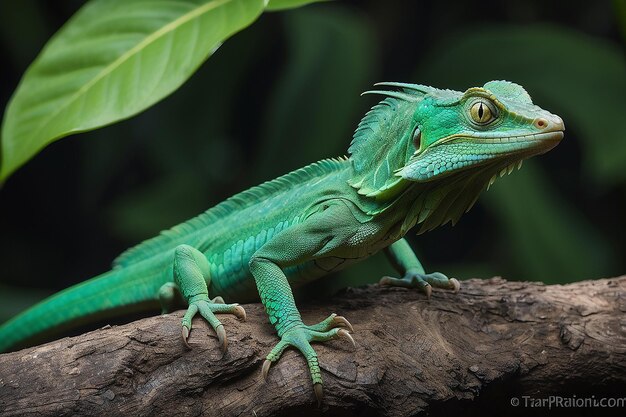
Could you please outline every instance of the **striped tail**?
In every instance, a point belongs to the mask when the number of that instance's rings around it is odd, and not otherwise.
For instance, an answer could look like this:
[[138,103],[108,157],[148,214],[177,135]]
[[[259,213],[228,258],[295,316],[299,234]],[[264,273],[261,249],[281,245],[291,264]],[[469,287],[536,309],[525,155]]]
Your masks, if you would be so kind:
[[158,307],[158,290],[165,281],[163,274],[153,273],[142,273],[131,267],[115,269],[55,294],[16,316],[0,326],[0,353],[50,338],[64,330],[86,323],[124,314],[133,311],[142,311]]

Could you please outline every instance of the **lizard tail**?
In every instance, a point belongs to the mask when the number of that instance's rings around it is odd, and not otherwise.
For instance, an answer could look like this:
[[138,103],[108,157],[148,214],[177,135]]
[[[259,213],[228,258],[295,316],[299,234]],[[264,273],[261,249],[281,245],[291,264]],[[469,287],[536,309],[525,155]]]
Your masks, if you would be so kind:
[[158,307],[158,290],[164,282],[154,273],[130,273],[128,268],[115,269],[55,294],[14,317],[0,326],[0,353],[48,340],[54,335],[73,327],[96,320],[103,319],[134,311],[143,311]]

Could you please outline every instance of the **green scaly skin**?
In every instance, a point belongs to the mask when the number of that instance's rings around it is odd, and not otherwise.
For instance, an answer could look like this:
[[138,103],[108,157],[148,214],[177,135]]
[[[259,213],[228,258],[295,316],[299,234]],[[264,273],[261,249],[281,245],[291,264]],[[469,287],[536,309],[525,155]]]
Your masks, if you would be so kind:
[[[197,217],[127,251],[115,260],[113,270],[48,298],[0,327],[0,352],[31,342],[38,336],[90,320],[102,318],[130,310],[156,307],[159,301],[165,313],[185,301],[189,306],[182,322],[183,339],[186,344],[195,314],[200,313],[216,331],[222,348],[226,349],[226,333],[214,313],[232,313],[244,320],[246,312],[237,304],[225,304],[223,300],[243,302],[260,298],[280,339],[262,367],[263,376],[288,346],[296,348],[306,357],[318,402],[321,397],[322,378],[317,356],[310,342],[321,342],[342,336],[353,343],[350,324],[345,318],[333,314],[316,325],[305,325],[295,304],[291,289],[366,258],[383,248],[403,278],[382,277],[381,284],[420,289],[430,296],[431,287],[458,290],[459,282],[440,273],[427,274],[403,237],[415,225],[419,234],[448,222],[454,223],[473,205],[481,191],[489,187],[498,174],[509,173],[525,159],[552,149],[563,137],[564,125],[562,119],[534,105],[523,87],[506,81],[493,81],[480,88],[469,88],[465,93],[412,84],[380,83],[391,90],[366,92],[388,96],[363,117],[349,149],[350,158],[326,159],[234,196]],[[219,296],[211,300],[209,294]]]

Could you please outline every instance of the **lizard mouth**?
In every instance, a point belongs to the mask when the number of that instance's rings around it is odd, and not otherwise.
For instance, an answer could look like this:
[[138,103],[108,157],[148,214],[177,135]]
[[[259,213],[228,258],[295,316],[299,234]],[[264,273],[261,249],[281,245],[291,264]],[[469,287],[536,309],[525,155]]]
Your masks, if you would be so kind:
[[556,146],[563,139],[564,131],[559,129],[554,131],[508,136],[485,136],[453,135],[442,139],[436,142],[423,152],[416,152],[404,167],[398,170],[395,174],[408,180],[422,182],[444,177],[460,171],[480,167],[493,169],[502,176],[506,172],[510,173],[516,167],[520,167],[523,160],[533,156],[545,153]]
[[531,142],[546,141],[550,142],[553,141],[560,142],[564,136],[564,130],[556,130],[558,131],[545,132],[504,137],[500,136],[486,137],[480,137],[464,135],[453,135],[442,139],[434,144],[436,146],[440,146],[447,143],[461,141],[465,142],[469,140],[473,143],[493,144],[514,143],[523,143],[525,144]]

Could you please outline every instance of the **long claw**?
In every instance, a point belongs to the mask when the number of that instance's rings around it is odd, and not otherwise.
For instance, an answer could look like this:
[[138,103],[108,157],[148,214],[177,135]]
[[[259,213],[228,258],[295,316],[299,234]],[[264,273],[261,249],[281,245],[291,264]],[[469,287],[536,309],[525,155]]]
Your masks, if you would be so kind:
[[228,342],[225,331],[224,326],[221,324],[217,326],[216,331],[218,337],[219,343],[221,347],[223,352],[226,352],[228,344]]
[[341,327],[345,327],[349,329],[350,332],[354,332],[353,326],[350,323],[345,317],[341,316],[337,316],[333,318],[333,322],[337,325]]
[[225,304],[225,303],[224,299],[220,296],[217,296],[211,300],[212,303],[219,304]]
[[356,348],[356,345],[354,340],[352,336],[344,329],[340,329],[337,333],[337,336],[348,340],[352,343],[353,347]]
[[449,281],[453,286],[453,291],[454,293],[458,293],[460,289],[460,282],[455,278],[450,278]]
[[244,308],[239,305],[238,304],[233,312],[233,313],[238,319],[242,321],[246,321],[247,316]]
[[263,364],[262,369],[262,376],[264,381],[267,381],[267,378],[270,367],[272,362],[270,360],[266,359]]
[[183,341],[185,345],[188,349],[191,349],[191,346],[188,344],[189,330],[186,326],[182,326],[182,335]]
[[430,300],[432,292],[432,286],[429,284],[428,284],[424,287],[424,291],[428,300]]
[[320,407],[323,399],[323,391],[322,384],[318,383],[315,383],[314,386],[314,390],[318,405],[318,407]]

